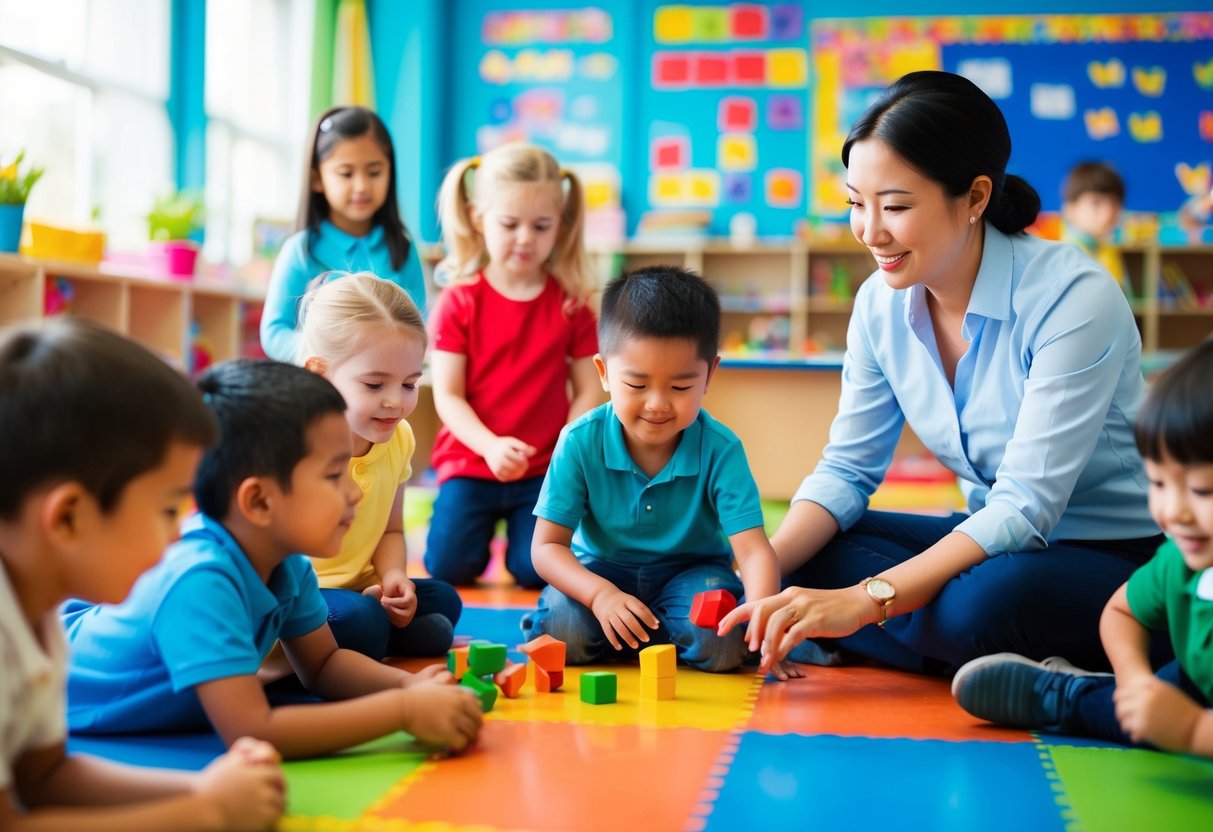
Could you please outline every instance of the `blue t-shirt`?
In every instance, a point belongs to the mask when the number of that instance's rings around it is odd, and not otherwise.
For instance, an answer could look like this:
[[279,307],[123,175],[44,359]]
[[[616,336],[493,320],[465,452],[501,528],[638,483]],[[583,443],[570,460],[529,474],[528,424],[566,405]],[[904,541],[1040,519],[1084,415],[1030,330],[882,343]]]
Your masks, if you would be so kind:
[[609,402],[586,414],[562,430],[534,512],[538,517],[575,530],[570,547],[578,557],[591,556],[629,567],[696,558],[727,559],[732,550],[726,537],[763,524],[759,494],[739,438],[703,410],[684,432],[667,466],[650,479],[632,459],[624,443],[623,429]]
[[305,253],[306,231],[300,231],[285,241],[276,259],[268,287],[260,324],[261,344],[267,356],[276,360],[294,363],[298,361],[299,336],[297,330],[300,301],[315,278],[328,271],[370,272],[403,288],[424,314],[426,310],[426,293],[424,275],[415,244],[410,244],[409,251],[401,270],[393,269],[383,227],[376,225],[366,236],[356,237],[346,233],[326,220],[321,223],[311,242],[310,252]]
[[328,611],[309,560],[303,555],[289,555],[263,583],[239,545],[219,523],[200,514],[188,519],[184,536],[167,551],[162,561],[139,579],[127,600],[119,605],[82,606],[72,601],[63,609],[70,650],[68,682],[68,723],[70,731],[85,733],[120,733],[204,728],[209,724],[194,686],[226,677],[255,674],[276,640],[296,638],[312,632],[326,622]]

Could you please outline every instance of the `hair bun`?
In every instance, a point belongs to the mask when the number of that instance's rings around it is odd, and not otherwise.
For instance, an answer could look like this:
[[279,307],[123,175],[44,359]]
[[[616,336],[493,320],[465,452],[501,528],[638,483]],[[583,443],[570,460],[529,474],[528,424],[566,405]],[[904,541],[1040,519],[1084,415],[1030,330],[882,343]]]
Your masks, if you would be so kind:
[[996,200],[991,203],[986,215],[989,220],[998,230],[1008,234],[1021,232],[1035,221],[1040,211],[1041,203],[1039,195],[1029,183],[1020,177],[1008,174]]

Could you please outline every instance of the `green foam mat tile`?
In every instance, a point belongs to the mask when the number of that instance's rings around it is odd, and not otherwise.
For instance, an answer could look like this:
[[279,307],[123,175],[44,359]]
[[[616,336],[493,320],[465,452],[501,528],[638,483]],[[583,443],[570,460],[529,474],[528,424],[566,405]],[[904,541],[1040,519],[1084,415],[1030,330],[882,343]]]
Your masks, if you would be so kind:
[[284,764],[288,787],[288,803],[286,814],[294,816],[321,816],[349,820],[360,818],[369,807],[384,796],[390,788],[425,762],[432,752],[418,747],[409,735],[397,733],[324,758],[290,761]]

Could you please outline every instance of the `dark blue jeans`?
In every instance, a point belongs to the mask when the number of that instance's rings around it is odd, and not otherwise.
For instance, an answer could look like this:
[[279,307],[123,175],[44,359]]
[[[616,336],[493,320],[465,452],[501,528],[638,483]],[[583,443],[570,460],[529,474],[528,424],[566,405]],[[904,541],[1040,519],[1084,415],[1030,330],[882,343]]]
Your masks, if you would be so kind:
[[344,589],[320,589],[329,607],[328,622],[339,647],[354,650],[377,660],[392,656],[442,656],[451,647],[455,625],[460,618],[463,604],[454,587],[444,582],[430,579],[415,579],[417,610],[411,622],[403,629],[393,626],[379,601],[356,591]]
[[539,588],[546,584],[533,569],[531,553],[535,522],[533,513],[544,477],[535,477],[507,483],[491,480],[456,477],[441,483],[434,505],[424,559],[425,566],[431,576],[458,586],[473,584],[484,571],[490,560],[490,546],[499,519],[507,523],[506,567],[520,587]]
[[624,643],[622,651],[615,651],[607,639],[599,622],[587,607],[551,586],[541,592],[536,610],[523,616],[521,629],[527,641],[546,633],[566,643],[566,662],[571,665],[594,663],[616,658],[634,658],[640,650],[655,644],[673,643],[682,662],[703,671],[718,672],[735,670],[749,653],[744,640],[744,627],[735,628],[723,638],[717,636],[715,629],[698,627],[688,619],[695,594],[716,589],[725,589],[739,599],[744,589],[730,565],[725,559],[665,562],[636,567],[619,565],[596,558],[582,558],[581,563],[586,569],[610,581],[622,591],[635,596],[649,608],[661,623],[657,631],[650,631],[650,641],[633,650]]
[[[891,618],[883,629],[872,624],[845,638],[816,641],[826,650],[841,650],[913,672],[947,674],[974,657],[1009,651],[1038,660],[1057,654],[1081,667],[1100,670],[1109,667],[1098,636],[1098,624],[1105,602],[1136,568],[1148,560],[1163,540],[1161,535],[1137,540],[1059,541],[1040,551],[1001,554],[986,559],[950,580],[932,601],[918,610]],[[784,579],[784,585],[827,589],[849,587],[921,553],[952,531],[967,515],[939,517],[868,510],[852,528],[835,536],[815,557]],[[1164,656],[1170,647],[1162,635],[1157,656]]]
[[[1134,743],[1122,729],[1116,717],[1112,696],[1116,686],[1114,677],[1086,677],[1077,681],[1072,689],[1071,700],[1061,730],[1066,733],[1092,737],[1132,746],[1151,748],[1151,745]],[[1182,669],[1177,661],[1171,661],[1156,672],[1158,678],[1180,689],[1203,708],[1211,707],[1209,701]]]

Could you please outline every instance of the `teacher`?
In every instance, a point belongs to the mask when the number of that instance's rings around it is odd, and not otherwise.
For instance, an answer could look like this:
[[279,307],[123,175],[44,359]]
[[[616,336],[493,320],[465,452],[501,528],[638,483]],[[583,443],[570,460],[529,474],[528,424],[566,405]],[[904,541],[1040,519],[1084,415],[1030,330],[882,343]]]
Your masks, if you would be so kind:
[[[842,150],[853,235],[873,253],[878,269],[858,290],[849,327],[839,406],[821,462],[804,481],[772,542],[782,565],[785,591],[739,608],[721,623],[721,633],[750,618],[750,647],[763,650],[763,665],[783,678],[782,658],[828,664],[855,655],[916,672],[947,673],[979,655],[1008,651],[1039,659],[1060,654],[1084,667],[1108,667],[1098,636],[1098,619],[1107,599],[1157,548],[1162,538],[1147,509],[1147,484],[1132,432],[1132,419],[1144,395],[1140,338],[1125,296],[1107,272],[1074,247],[1023,234],[1039,212],[1039,196],[1026,181],[1004,172],[1012,149],[1008,127],[997,105],[973,83],[959,75],[930,71],[907,74],[887,89],[851,129]],[[969,510],[943,517],[872,511],[867,501],[886,473],[906,422],[930,451],[957,476]]]

